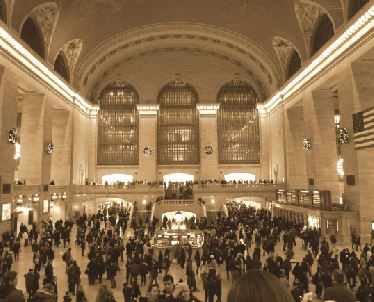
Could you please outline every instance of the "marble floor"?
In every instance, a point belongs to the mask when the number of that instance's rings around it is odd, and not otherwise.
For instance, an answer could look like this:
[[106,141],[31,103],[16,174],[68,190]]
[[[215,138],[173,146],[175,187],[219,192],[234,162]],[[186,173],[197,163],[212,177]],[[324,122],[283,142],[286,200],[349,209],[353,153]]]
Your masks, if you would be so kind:
[[[84,274],[88,261],[87,256],[82,256],[80,247],[73,244],[71,247],[74,260],[76,260],[82,271],[81,277],[81,281],[85,291],[88,301],[95,301],[98,287],[99,287],[98,283],[92,286],[88,286],[88,279],[86,274]],[[55,248],[55,259],[53,263],[54,271],[54,275],[57,276],[58,294],[58,302],[62,301],[63,296],[67,289],[67,277],[65,271],[65,264],[62,259],[62,256],[65,250],[61,245],[59,248]],[[25,292],[25,286],[24,275],[28,270],[28,269],[33,267],[31,246],[23,247],[23,241],[19,260],[13,264],[12,269],[17,271],[19,274],[19,278],[18,288]],[[117,302],[124,301],[122,291],[122,287],[125,277],[125,262],[120,262],[121,271],[119,271],[116,278],[117,282],[117,288],[113,290]],[[227,301],[227,294],[232,280],[227,280],[226,276],[225,265],[223,265],[217,269],[223,278],[222,283],[222,302]],[[181,278],[186,282],[185,270],[176,264],[171,264],[170,272],[174,277],[175,283]],[[295,256],[293,261],[301,261],[305,253],[301,246],[301,240],[298,238],[295,250]],[[200,300],[204,301],[204,294],[201,277],[197,275],[197,286],[200,291],[196,292],[195,295]],[[282,256],[284,255],[279,244],[276,247],[276,253]],[[159,274],[158,279],[162,291],[162,278],[163,274]],[[44,268],[42,268],[40,281],[44,278]],[[110,280],[103,280],[104,284],[106,284],[110,287]],[[146,287],[142,287],[141,290],[143,295],[145,295]],[[131,235],[131,230],[125,234],[125,238]],[[75,227],[72,234],[72,239],[75,238]],[[313,292],[313,301],[319,301],[315,296]],[[262,264],[267,257],[261,256]],[[314,264],[313,271],[314,273],[316,270],[316,264]],[[311,284],[311,289],[315,289]]]

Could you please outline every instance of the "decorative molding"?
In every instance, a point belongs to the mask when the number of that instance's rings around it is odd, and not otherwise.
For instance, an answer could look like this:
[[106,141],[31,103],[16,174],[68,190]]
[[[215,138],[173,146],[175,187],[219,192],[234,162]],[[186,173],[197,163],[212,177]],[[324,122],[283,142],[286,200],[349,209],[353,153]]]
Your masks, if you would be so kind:
[[303,68],[291,81],[287,82],[285,86],[280,89],[263,105],[257,105],[258,110],[269,114],[279,106],[283,105],[292,100],[294,96],[299,94],[305,91],[306,87],[310,87],[315,80],[317,78],[322,74],[340,64],[343,60],[351,55],[358,49],[354,47],[356,44],[365,45],[368,41],[372,41],[372,36],[374,24],[374,4],[364,12],[359,16],[355,16],[355,22],[349,26],[345,28],[344,32],[338,37],[335,37],[332,42],[322,48],[323,50],[317,57]]
[[220,104],[218,103],[209,103],[203,104],[205,103],[200,103],[196,105],[199,112],[199,114],[204,115],[216,115],[217,111],[220,107]]
[[280,67],[282,68],[283,74],[286,80],[286,74],[290,58],[294,50],[298,52],[293,44],[287,40],[281,37],[277,36],[273,38],[272,42],[274,50],[278,58],[280,63]]
[[179,48],[179,49],[205,52],[210,54],[215,53],[225,59],[237,62],[248,69],[254,78],[261,82],[264,88],[266,95],[278,88],[283,79],[278,65],[273,62],[270,55],[247,38],[238,34],[223,29],[208,25],[184,23],[179,22],[175,23],[159,24],[146,26],[117,35],[104,42],[92,51],[80,62],[79,62],[74,75],[74,86],[87,95],[93,85],[102,79],[103,75],[114,66],[115,67],[130,57],[134,58],[141,53],[145,55],[152,53],[161,49],[170,51]]
[[69,65],[70,74],[70,78],[72,78],[76,63],[81,52],[83,47],[83,41],[80,39],[73,39],[64,44],[58,53],[61,51],[65,54],[66,57]]
[[55,2],[48,2],[41,4],[36,7],[30,12],[29,16],[33,18],[38,24],[44,40],[46,53],[46,58],[48,58],[49,50],[50,45],[53,33],[55,29],[59,15],[59,5]]
[[319,4],[316,3],[309,0],[295,0],[294,7],[295,12],[300,28],[301,28],[305,45],[308,56],[310,55],[310,44],[313,32],[315,26],[317,21],[321,15],[326,14],[330,19],[334,27],[335,32],[335,24],[333,19],[326,9]]

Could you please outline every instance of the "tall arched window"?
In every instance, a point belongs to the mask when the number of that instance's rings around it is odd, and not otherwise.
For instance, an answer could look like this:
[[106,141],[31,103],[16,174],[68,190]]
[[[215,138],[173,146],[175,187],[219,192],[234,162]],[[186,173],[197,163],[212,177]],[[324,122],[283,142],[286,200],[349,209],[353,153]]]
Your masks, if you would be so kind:
[[7,23],[7,9],[6,5],[5,0],[0,0],[0,19],[5,23]]
[[56,58],[55,62],[54,63],[54,70],[62,77],[63,77],[68,83],[70,78],[69,71],[68,64],[67,64],[65,56],[60,52]]
[[260,150],[259,127],[259,120],[256,106],[257,98],[255,91],[247,84],[239,80],[235,80],[224,85],[220,90],[218,94],[218,100],[220,107],[217,117],[219,163],[226,164],[256,164],[260,163]]
[[199,130],[198,117],[196,105],[199,99],[195,90],[191,85],[179,80],[171,82],[162,88],[159,94],[158,99],[160,106],[158,114],[158,127],[157,131],[158,149],[158,164],[197,164],[199,161]]
[[130,84],[121,82],[116,82],[107,86],[102,92],[100,98],[100,108],[98,116],[98,165],[134,165],[138,164],[138,112],[136,105],[138,102],[138,93]]
[[352,18],[357,12],[369,2],[369,0],[351,0],[349,1],[348,10],[348,19]]
[[295,50],[294,50],[290,58],[287,71],[287,79],[291,78],[301,67],[301,59],[297,51]]
[[328,14],[323,14],[319,19],[314,31],[314,33],[312,37],[311,46],[311,55],[314,55],[330,38],[334,36],[334,30],[333,25],[330,19],[327,15]]
[[21,32],[21,39],[23,39],[30,47],[32,49],[37,53],[40,57],[45,58],[45,46],[44,42],[43,37],[38,27],[32,18],[28,17],[24,23]]

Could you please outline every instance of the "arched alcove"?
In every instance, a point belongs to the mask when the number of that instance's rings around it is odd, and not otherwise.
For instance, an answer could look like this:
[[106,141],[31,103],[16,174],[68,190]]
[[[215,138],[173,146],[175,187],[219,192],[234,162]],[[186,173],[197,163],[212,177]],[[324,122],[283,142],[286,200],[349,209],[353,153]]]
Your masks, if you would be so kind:
[[70,74],[68,64],[65,56],[61,51],[56,58],[54,64],[54,70],[63,78],[68,82],[70,82]]
[[289,60],[287,70],[287,79],[291,78],[301,67],[301,60],[300,56],[296,50],[294,50]]
[[318,20],[314,29],[314,32],[312,36],[311,43],[311,56],[313,56],[318,50],[324,46],[326,42],[330,40],[330,38],[334,36],[334,28],[333,24],[327,14],[323,14]]
[[42,34],[41,33],[39,28],[35,22],[31,17],[28,17],[25,21],[22,27],[21,34],[21,39],[25,41],[27,45],[37,53],[40,57],[44,59],[45,57],[45,45]]

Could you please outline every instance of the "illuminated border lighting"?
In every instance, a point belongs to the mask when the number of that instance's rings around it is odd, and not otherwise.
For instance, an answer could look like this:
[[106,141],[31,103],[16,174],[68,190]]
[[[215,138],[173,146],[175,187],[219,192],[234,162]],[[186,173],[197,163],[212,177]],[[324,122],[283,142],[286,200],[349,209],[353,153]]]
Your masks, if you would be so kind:
[[159,109],[159,105],[158,104],[156,105],[137,105],[137,108],[139,112],[139,115],[155,115]]
[[96,110],[94,106],[90,105],[86,100],[77,93],[71,89],[42,63],[25,48],[17,41],[2,27],[0,27],[0,47],[10,54],[12,58],[18,61],[30,71],[36,75],[40,78],[59,93],[71,103],[76,105],[82,110],[87,113],[92,110]]
[[301,88],[305,84],[318,73],[325,68],[332,62],[333,62],[363,36],[373,28],[374,24],[374,6],[371,6],[365,14],[364,14],[352,25],[336,40],[313,61],[295,78],[263,105],[258,105],[258,109],[261,111],[265,110],[270,111],[277,107],[281,102]]
[[197,110],[198,110],[200,114],[207,115],[217,114],[216,113],[219,108],[220,108],[220,104],[197,104]]

